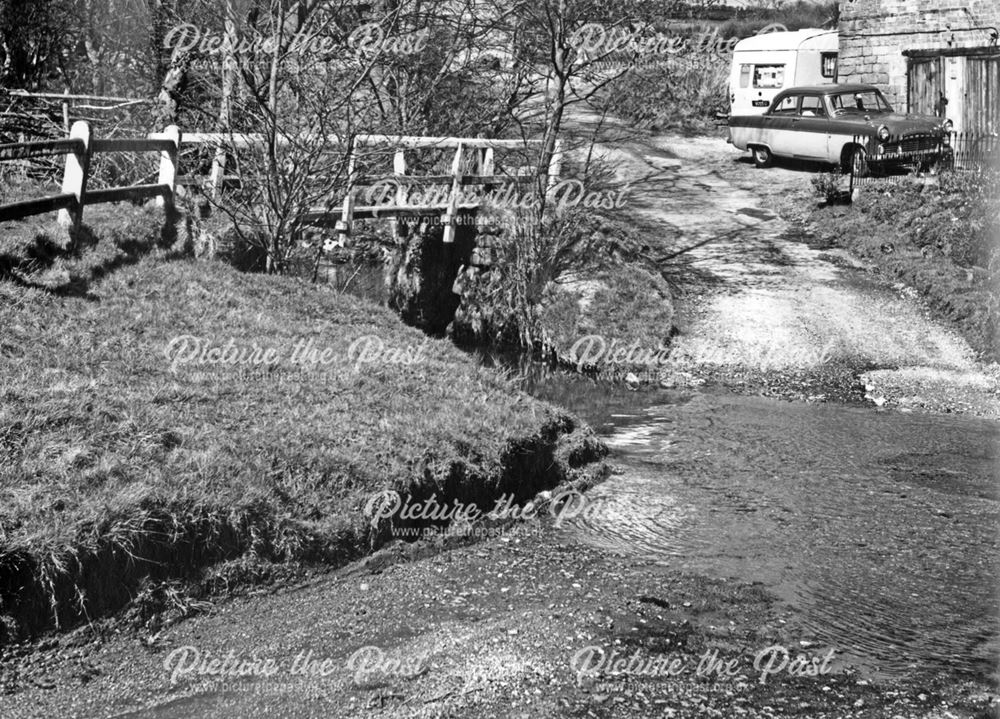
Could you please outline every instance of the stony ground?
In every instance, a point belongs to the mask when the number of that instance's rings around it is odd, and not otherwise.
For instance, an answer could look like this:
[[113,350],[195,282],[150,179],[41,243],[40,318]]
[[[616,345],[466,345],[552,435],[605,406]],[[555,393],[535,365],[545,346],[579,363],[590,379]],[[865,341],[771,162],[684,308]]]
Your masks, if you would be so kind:
[[[115,630],[81,630],[4,664],[6,696],[0,695],[0,715],[7,717],[92,717],[115,716],[200,717],[312,716],[363,717],[886,717],[971,717],[984,710],[990,699],[974,686],[960,687],[928,677],[908,686],[874,683],[841,665],[835,654],[823,672],[827,649],[801,639],[792,616],[776,608],[766,594],[755,586],[682,574],[668,568],[609,555],[580,544],[545,517],[520,526],[497,538],[413,562],[394,562],[381,557],[277,593],[233,601],[156,634]],[[776,644],[807,659],[816,676],[793,676],[778,650],[757,657]],[[271,661],[272,675],[264,677],[265,661]],[[249,675],[235,677],[242,662]],[[617,658],[628,660],[614,672]]]

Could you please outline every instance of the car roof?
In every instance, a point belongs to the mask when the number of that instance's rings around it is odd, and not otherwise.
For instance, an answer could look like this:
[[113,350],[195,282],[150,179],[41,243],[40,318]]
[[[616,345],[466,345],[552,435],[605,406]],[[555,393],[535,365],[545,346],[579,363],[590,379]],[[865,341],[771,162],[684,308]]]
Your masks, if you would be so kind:
[[852,83],[847,83],[843,84],[833,84],[802,86],[789,88],[782,91],[783,94],[792,93],[838,94],[840,93],[859,92],[877,90],[878,88],[872,85]]

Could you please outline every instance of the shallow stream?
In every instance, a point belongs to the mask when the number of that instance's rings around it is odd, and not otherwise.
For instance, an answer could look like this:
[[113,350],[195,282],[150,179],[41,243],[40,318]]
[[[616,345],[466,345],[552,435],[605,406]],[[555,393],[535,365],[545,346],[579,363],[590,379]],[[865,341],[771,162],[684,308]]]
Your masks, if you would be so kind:
[[590,492],[594,509],[574,521],[572,530],[581,541],[708,575],[759,582],[793,608],[801,633],[867,671],[888,677],[917,670],[985,678],[997,671],[999,605],[996,577],[1000,577],[998,463],[1000,424],[965,417],[910,414],[849,405],[793,403],[721,392],[630,392],[561,373],[545,373],[527,381],[528,392],[574,412],[596,429],[613,451],[611,459],[624,470]]

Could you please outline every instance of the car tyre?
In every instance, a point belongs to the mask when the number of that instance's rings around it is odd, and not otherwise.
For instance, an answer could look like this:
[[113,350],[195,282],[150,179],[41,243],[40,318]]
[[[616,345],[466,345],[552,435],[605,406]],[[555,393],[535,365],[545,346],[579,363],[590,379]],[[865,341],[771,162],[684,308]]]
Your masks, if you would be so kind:
[[752,153],[755,165],[758,168],[767,168],[772,166],[773,162],[773,155],[769,148],[762,146],[754,146],[752,149]]
[[867,153],[865,149],[861,147],[856,147],[849,153],[849,158],[848,171],[853,172],[855,177],[867,177],[870,173],[870,167],[868,162]]

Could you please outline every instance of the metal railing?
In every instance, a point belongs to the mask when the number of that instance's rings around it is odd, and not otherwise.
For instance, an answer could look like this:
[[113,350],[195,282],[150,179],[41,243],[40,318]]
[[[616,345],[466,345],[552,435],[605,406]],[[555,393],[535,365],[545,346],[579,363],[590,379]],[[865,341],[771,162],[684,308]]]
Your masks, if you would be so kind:
[[996,133],[951,133],[944,139],[929,135],[909,136],[900,141],[881,143],[871,136],[854,136],[853,153],[848,156],[851,192],[857,188],[901,183],[944,172],[981,172],[991,169],[1000,170],[1000,135]]

